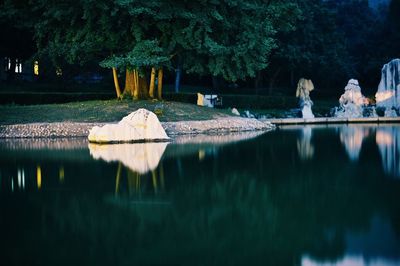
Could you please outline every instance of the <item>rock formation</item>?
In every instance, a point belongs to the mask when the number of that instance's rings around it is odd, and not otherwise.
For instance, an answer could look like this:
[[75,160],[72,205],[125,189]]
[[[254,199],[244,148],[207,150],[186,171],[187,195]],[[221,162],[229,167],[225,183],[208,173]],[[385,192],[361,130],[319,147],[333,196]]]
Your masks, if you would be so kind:
[[240,113],[236,108],[232,108],[231,113],[235,115],[240,116]]
[[306,80],[308,79],[301,78],[297,84],[296,97],[299,98],[299,104],[301,109],[302,107],[302,117],[305,118],[314,118],[311,107],[312,107],[313,103],[309,95],[312,90],[314,90],[314,86],[311,80]]
[[117,124],[108,124],[102,127],[98,127],[96,126],[91,129],[88,136],[89,142],[98,143],[113,143],[136,142],[161,141],[167,141],[169,138],[166,133],[155,114],[145,109],[138,109],[138,110],[125,117]]
[[388,63],[383,66],[381,73],[381,80],[379,84],[377,93],[375,94],[376,102],[376,106],[379,108],[384,108],[385,112],[385,116],[398,116],[395,110],[399,110],[400,104],[400,59],[394,59]]
[[359,118],[363,117],[363,107],[368,104],[368,100],[362,95],[360,86],[359,85],[358,80],[354,79],[350,79],[346,85],[344,94],[339,98],[340,107],[336,109],[334,116],[336,117],[351,118]]

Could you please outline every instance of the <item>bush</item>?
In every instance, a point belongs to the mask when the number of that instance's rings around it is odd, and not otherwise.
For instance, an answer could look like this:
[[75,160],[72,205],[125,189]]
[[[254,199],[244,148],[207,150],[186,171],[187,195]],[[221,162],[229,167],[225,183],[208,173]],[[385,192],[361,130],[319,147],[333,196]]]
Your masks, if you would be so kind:
[[[298,100],[294,97],[282,96],[270,96],[248,95],[240,95],[222,94],[222,107],[225,108],[232,107],[244,109],[287,109],[296,108]],[[163,95],[165,100],[181,102],[195,104],[197,103],[197,94],[193,93],[167,93]]]
[[106,100],[115,98],[115,93],[45,93],[23,92],[19,93],[0,93],[0,104],[12,104],[10,103],[26,105],[37,104],[62,103],[79,101],[98,100]]

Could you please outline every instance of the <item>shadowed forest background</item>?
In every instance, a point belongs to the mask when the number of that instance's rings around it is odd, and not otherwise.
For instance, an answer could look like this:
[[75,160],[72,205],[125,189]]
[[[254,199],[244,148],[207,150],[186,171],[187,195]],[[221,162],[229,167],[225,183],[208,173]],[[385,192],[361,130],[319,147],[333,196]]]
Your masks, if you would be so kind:
[[[162,69],[164,90],[179,92],[207,88],[220,93],[293,95],[296,82],[303,77],[312,79],[316,87],[315,95],[339,96],[349,78],[358,79],[366,95],[373,95],[376,91],[382,66],[391,59],[400,57],[400,0],[383,1],[343,0],[237,1],[231,0],[209,1],[146,1],[130,0],[104,1],[81,0],[72,2],[39,0],[30,1],[22,0],[14,1],[6,0],[0,3],[0,57],[3,61],[1,86],[3,90],[14,90],[27,82],[32,90],[68,91],[78,83],[77,90],[88,91],[90,87],[114,93],[112,69],[118,74],[121,93],[130,94],[130,79],[144,89],[138,92],[140,97],[147,98],[153,69],[155,78]],[[18,73],[13,70],[18,62],[23,62],[26,69]],[[33,75],[35,63],[39,65],[39,75]]]

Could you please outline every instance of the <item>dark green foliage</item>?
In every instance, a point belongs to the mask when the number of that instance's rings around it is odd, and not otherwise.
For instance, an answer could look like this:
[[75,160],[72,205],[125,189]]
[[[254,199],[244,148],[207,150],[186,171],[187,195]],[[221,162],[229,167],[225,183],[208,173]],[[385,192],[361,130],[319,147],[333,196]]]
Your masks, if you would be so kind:
[[[253,86],[251,78],[256,77],[256,87],[293,87],[300,77],[312,78],[318,90],[322,88],[332,88],[336,91],[341,91],[349,78],[358,78],[362,87],[366,87],[368,94],[373,94],[379,81],[380,68],[391,59],[400,57],[399,43],[400,37],[400,0],[391,0],[387,6],[371,8],[366,0],[292,0],[288,1],[278,0],[267,1],[205,0],[199,1],[177,0],[171,1],[145,0],[79,0],[71,2],[42,0],[5,0],[0,5],[0,22],[6,25],[2,30],[4,35],[13,30],[32,33],[39,51],[38,56],[49,57],[55,65],[67,69],[67,63],[83,65],[96,63],[104,67],[118,67],[122,72],[125,68],[138,69],[142,73],[153,67],[164,67],[171,72],[180,67],[185,72],[230,81],[245,80],[241,86]],[[0,54],[14,43],[29,43],[24,41],[3,42],[0,47]],[[30,37],[25,33],[17,35]]]
[[367,89],[368,94],[374,94],[379,81],[381,67],[391,59],[399,57],[400,50],[398,45],[399,27],[395,22],[400,16],[400,10],[395,7],[400,1],[393,0],[388,7],[383,6],[378,9],[371,8],[367,0],[331,0],[327,1],[317,0],[308,1],[298,0],[298,5],[302,13],[301,17],[297,22],[295,31],[279,33],[278,38],[278,47],[272,57],[271,66],[266,72],[271,88],[278,84],[294,87],[299,78],[304,77],[313,79],[316,89],[327,88],[342,91],[348,79],[353,78],[359,79],[362,87]]
[[163,49],[158,46],[156,41],[147,41],[142,41],[136,44],[134,48],[126,54],[118,55],[114,55],[100,62],[100,66],[109,68],[114,67],[120,68],[137,69],[149,67],[153,67],[169,66],[169,57],[163,54]]
[[[284,109],[297,108],[297,100],[295,97],[279,96],[265,96],[243,95],[234,95],[222,94],[223,108],[227,108],[232,107],[248,109],[268,109],[273,108]],[[196,104],[197,100],[197,94],[191,93],[166,93],[164,97],[167,100],[188,103]]]
[[40,54],[48,54],[57,65],[65,61],[72,63],[83,63],[94,60],[101,63],[103,67],[123,67],[141,69],[154,66],[171,68],[181,62],[185,71],[202,75],[221,76],[230,81],[255,76],[256,72],[268,66],[270,53],[277,47],[275,37],[277,32],[293,29],[295,20],[299,14],[297,6],[289,1],[244,1],[222,0],[187,1],[129,0],[105,1],[82,0],[70,2],[42,0],[35,0],[26,2],[23,8],[9,0],[7,7],[10,13],[26,12],[25,20],[33,30]]

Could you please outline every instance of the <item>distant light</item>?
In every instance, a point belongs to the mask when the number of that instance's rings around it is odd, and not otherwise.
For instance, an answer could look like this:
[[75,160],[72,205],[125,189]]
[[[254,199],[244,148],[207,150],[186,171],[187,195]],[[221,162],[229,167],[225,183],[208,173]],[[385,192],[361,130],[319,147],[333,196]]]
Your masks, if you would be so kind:
[[205,160],[204,159],[206,154],[204,149],[199,149],[198,153],[199,161]]
[[62,184],[64,181],[65,175],[64,168],[62,165],[59,170],[59,180]]
[[18,59],[16,59],[15,72],[16,73],[22,73],[22,64],[20,60]]
[[42,181],[42,177],[41,168],[39,164],[37,167],[37,185],[38,189],[41,189]]
[[34,75],[38,76],[39,74],[39,65],[38,61],[35,61],[34,64]]
[[[19,59],[15,59],[15,67],[14,72],[17,73],[22,73],[22,64],[20,60]],[[11,70],[11,58],[6,58],[7,63],[6,65],[6,69],[4,70],[8,71]]]
[[63,72],[62,74],[62,69],[59,67],[57,67],[56,70],[56,75],[58,76],[62,76]]

